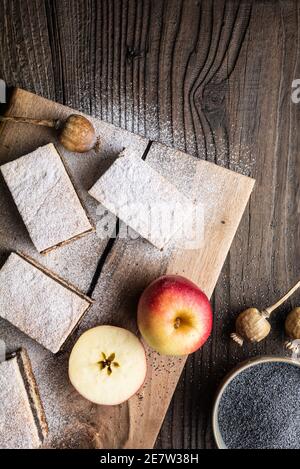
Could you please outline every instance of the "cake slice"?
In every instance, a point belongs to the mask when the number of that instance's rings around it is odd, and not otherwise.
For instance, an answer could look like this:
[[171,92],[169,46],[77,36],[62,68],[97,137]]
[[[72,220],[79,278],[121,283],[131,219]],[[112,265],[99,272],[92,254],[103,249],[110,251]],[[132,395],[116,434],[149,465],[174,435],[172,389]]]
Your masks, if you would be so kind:
[[0,409],[0,449],[32,449],[37,448],[42,444],[48,433],[48,427],[45,415],[27,352],[23,348],[17,352],[10,355],[5,362],[0,363],[0,398],[1,402]]
[[20,158],[1,166],[1,171],[24,223],[37,250],[44,254],[51,250],[81,237],[94,230],[81,203],[60,156],[53,144],[48,144]]
[[130,149],[126,149],[90,190],[88,193],[136,232],[159,249],[162,249],[175,234],[187,221],[187,217],[191,212],[192,202],[183,195],[170,181],[163,177],[148,164],[140,158],[130,155]]
[[92,300],[67,283],[44,268],[33,260],[20,253],[11,253],[0,271],[0,316],[7,320],[26,334],[52,352],[57,353],[92,303]]

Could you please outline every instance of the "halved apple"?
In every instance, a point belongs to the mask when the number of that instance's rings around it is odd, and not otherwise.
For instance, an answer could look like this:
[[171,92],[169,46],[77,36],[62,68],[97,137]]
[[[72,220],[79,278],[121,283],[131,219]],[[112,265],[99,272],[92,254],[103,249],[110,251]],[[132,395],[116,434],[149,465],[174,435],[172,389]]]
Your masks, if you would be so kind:
[[147,368],[145,350],[139,339],[132,333],[125,329],[113,326],[104,325],[93,328],[85,332],[78,340],[74,346],[69,359],[69,375],[71,383],[80,394],[91,402],[102,405],[117,405],[126,401],[136,393],[144,382],[146,375]]

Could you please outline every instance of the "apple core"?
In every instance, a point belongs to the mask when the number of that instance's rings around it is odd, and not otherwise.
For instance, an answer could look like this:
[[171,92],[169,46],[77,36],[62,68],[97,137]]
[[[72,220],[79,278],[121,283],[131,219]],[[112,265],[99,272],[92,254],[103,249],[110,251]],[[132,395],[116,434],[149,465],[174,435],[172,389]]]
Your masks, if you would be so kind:
[[117,405],[126,401],[138,391],[145,381],[147,368],[145,350],[141,342],[136,335],[129,331],[118,327],[107,325],[102,325],[88,330],[81,335],[75,344],[70,355],[69,362],[69,374],[70,380],[74,387],[83,397],[96,404],[105,405]]
[[101,371],[106,369],[108,375],[110,376],[112,373],[112,369],[120,367],[119,363],[115,361],[115,353],[113,353],[107,358],[106,354],[103,351],[102,353],[102,360],[98,362],[99,366]]

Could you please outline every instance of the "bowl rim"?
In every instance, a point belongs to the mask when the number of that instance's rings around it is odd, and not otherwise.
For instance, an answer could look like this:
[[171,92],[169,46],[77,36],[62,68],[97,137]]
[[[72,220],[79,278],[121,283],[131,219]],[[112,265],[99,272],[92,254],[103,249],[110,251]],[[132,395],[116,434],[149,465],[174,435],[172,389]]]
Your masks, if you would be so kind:
[[228,449],[223,439],[219,428],[218,421],[218,415],[220,402],[226,389],[235,377],[247,369],[260,364],[265,363],[274,363],[272,362],[286,363],[300,367],[300,361],[296,359],[289,357],[265,356],[259,357],[254,357],[244,361],[234,367],[223,379],[220,384],[214,401],[212,415],[212,426],[214,438],[218,449]]

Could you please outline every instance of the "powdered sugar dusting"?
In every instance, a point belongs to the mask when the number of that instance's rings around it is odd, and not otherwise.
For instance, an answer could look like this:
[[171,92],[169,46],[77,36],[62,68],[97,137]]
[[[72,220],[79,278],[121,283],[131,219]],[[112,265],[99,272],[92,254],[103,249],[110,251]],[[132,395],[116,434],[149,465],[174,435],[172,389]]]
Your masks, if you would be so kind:
[[134,104],[127,96],[126,101],[127,107],[121,108],[119,103],[112,103],[111,114],[107,114],[103,115],[100,110],[96,111],[96,117],[103,118],[112,123],[137,133],[152,141],[156,141],[201,159],[207,160],[220,166],[250,177],[254,177],[256,164],[256,156],[254,152],[253,146],[241,141],[237,144],[231,142],[230,136],[237,132],[241,132],[241,130],[236,124],[232,124],[226,135],[215,135],[212,133],[204,138],[203,133],[199,134],[194,130],[192,125],[186,128],[183,122],[176,122],[173,116],[166,114],[161,118],[158,107],[148,103],[143,114],[142,123],[138,118],[138,113],[130,113],[126,112],[128,108],[133,110]]
[[0,410],[0,432],[1,438],[0,445],[2,449],[31,449],[39,447],[40,443],[38,433],[23,380],[17,363],[17,359],[13,358],[0,364],[0,397],[1,401]]
[[165,245],[186,220],[188,213],[188,209],[192,202],[167,179],[163,177],[144,161],[132,155],[130,147],[124,151],[122,155],[97,182],[89,192],[92,196],[106,207],[140,235],[151,242],[155,246],[160,249]]
[[4,177],[31,237],[38,251],[43,252],[92,229],[91,225],[81,204],[60,158],[53,145],[49,144],[38,149],[30,154],[2,166],[1,170]]
[[58,351],[85,311],[91,305],[88,301],[56,281],[15,253],[12,253],[9,257],[0,271],[0,315],[55,354]]

